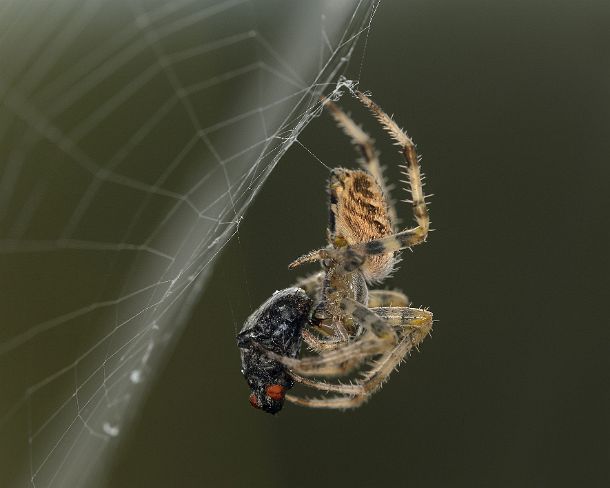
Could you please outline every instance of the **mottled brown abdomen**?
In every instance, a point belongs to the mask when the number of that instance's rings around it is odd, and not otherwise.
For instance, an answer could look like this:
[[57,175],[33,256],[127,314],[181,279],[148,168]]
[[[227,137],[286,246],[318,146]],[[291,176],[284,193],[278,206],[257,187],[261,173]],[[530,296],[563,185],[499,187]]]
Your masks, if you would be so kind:
[[[385,197],[380,186],[373,176],[366,171],[337,168],[331,173],[330,186],[329,242],[335,247],[341,247],[361,243],[388,236],[394,233],[394,224],[390,218]],[[387,276],[393,269],[393,252],[369,257],[362,267],[362,271],[367,281],[378,281]]]

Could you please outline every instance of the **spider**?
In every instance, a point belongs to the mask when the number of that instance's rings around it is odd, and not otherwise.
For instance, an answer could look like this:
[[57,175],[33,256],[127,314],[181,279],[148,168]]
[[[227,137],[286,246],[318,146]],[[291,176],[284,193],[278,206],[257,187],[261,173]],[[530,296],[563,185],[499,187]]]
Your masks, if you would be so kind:
[[[369,290],[367,286],[382,282],[394,269],[399,251],[422,243],[428,238],[429,222],[419,162],[414,143],[385,112],[364,93],[355,91],[357,99],[367,107],[399,147],[405,162],[402,168],[410,188],[412,212],[417,225],[401,231],[396,230],[397,215],[387,189],[373,141],[353,120],[329,99],[323,99],[323,104],[360,152],[362,169],[355,170],[336,168],[331,171],[329,186],[329,205],[328,246],[303,255],[290,264],[290,268],[317,261],[322,264],[322,271],[300,280],[291,288],[278,292],[251,315],[240,334],[241,340],[243,372],[253,392],[249,400],[254,406],[272,413],[279,411],[285,400],[307,407],[343,409],[358,407],[380,388],[400,362],[428,335],[432,327],[432,315],[429,311],[410,307],[408,297],[400,291]],[[285,393],[296,381],[326,394],[310,399]],[[345,377],[359,370],[361,374],[351,383],[332,383],[319,378]],[[286,294],[293,298],[300,311],[287,318],[284,298]],[[301,337],[316,355],[298,358]],[[275,325],[284,341],[272,343],[270,339]],[[303,306],[308,308],[307,317],[303,317]]]

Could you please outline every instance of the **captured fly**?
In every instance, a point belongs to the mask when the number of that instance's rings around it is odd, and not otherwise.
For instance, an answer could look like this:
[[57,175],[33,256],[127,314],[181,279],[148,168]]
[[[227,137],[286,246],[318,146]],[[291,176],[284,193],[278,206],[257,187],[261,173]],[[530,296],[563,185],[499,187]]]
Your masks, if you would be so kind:
[[313,300],[300,288],[293,287],[276,292],[249,317],[237,337],[237,343],[241,353],[242,372],[252,392],[249,399],[252,406],[274,415],[282,409],[286,392],[295,384],[285,365],[267,356],[266,351],[270,351],[280,355],[295,358],[299,353],[302,341],[301,334],[303,328],[307,323]]

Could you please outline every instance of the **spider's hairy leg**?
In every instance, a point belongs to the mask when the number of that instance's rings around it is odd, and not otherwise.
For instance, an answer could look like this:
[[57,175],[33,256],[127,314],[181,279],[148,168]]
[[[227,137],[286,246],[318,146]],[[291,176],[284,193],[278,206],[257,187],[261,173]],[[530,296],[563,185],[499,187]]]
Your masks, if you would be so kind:
[[361,391],[359,395],[367,397],[379,390],[395,368],[404,360],[411,351],[415,347],[428,335],[432,327],[432,313],[425,310],[409,308],[389,307],[384,311],[378,309],[379,313],[385,316],[389,322],[393,322],[402,330],[400,334],[401,338],[398,344],[389,352],[383,355],[377,360],[373,362],[371,369],[367,371],[359,382],[361,386]]
[[432,312],[422,309],[406,307],[395,307],[376,307],[372,309],[376,314],[397,330],[398,334],[401,339],[406,335],[410,336],[413,345],[416,346],[422,342],[430,333],[433,323],[433,316]]
[[339,396],[327,398],[322,397],[320,398],[306,398],[293,395],[286,395],[285,399],[290,402],[301,406],[313,408],[321,408],[345,410],[348,409],[356,408],[362,405],[367,399],[366,397],[358,396]]
[[373,311],[366,306],[350,298],[344,298],[341,302],[340,307],[345,314],[354,318],[364,330],[364,338],[368,335],[373,336],[385,343],[396,343],[398,338],[391,325],[381,318]]
[[403,292],[396,290],[369,290],[368,303],[368,308],[381,307],[408,307],[410,303],[409,299]]
[[356,384],[334,384],[302,378],[294,378],[309,387],[323,391],[339,393],[341,395],[336,397],[304,398],[287,394],[286,399],[293,403],[314,408],[345,409],[358,407],[380,388],[396,367],[430,332],[432,325],[432,314],[425,310],[402,307],[381,307],[374,309],[377,314],[385,319],[394,326],[400,329],[400,340],[397,345],[373,362],[371,367]]
[[352,143],[357,147],[363,158],[362,165],[375,178],[388,202],[388,211],[390,220],[394,225],[397,221],[397,217],[393,203],[390,198],[379,160],[378,153],[374,146],[374,140],[342,110],[331,100],[324,98],[323,103],[330,113],[338,125],[351,140]]
[[304,264],[320,261],[326,259],[330,257],[329,250],[330,249],[324,248],[322,249],[314,250],[296,259],[288,265],[289,269],[293,269]]
[[291,377],[297,382],[311,388],[327,392],[334,392],[352,396],[357,395],[361,393],[361,385],[357,384],[352,384],[330,383],[319,380],[315,380],[300,376],[291,371],[290,373]]
[[312,350],[316,352],[335,350],[345,345],[346,341],[342,339],[333,338],[327,339],[323,339],[312,333],[307,330],[303,330],[301,334],[308,347]]
[[[361,340],[332,351],[322,353],[318,356],[314,356],[296,359],[281,355],[265,350],[265,354],[272,359],[281,363],[291,369],[294,373],[307,376],[328,376],[332,377],[347,374],[351,369],[365,358],[378,353],[380,349],[379,342],[369,338],[367,339],[362,338]],[[357,343],[358,347],[354,347]]]
[[379,390],[395,368],[414,346],[410,338],[407,334],[401,340],[396,347],[373,363],[373,366],[357,384],[351,385],[335,385],[312,381],[308,382],[307,386],[324,391],[333,391],[343,395],[332,397],[304,398],[293,395],[286,395],[286,400],[299,405],[315,408],[344,409],[357,408],[369,399],[372,394]]
[[405,230],[390,236],[385,237],[336,249],[327,249],[325,254],[335,261],[346,271],[351,272],[358,268],[363,264],[367,257],[381,254],[385,254],[398,251],[402,249],[412,247],[425,241],[428,233],[419,226],[414,228]]
[[422,243],[428,232],[430,223],[424,195],[420,166],[414,143],[411,139],[396,123],[393,119],[389,116],[374,102],[368,97],[361,92],[355,91],[356,95],[361,102],[370,110],[380,123],[401,148],[401,153],[405,160],[405,170],[410,188],[412,209],[414,217],[423,236]]
[[290,368],[297,374],[308,376],[337,376],[346,373],[346,364],[350,365],[355,364],[362,358],[381,353],[393,347],[398,342],[398,337],[393,327],[365,306],[350,298],[344,298],[340,305],[345,314],[356,319],[362,328],[364,332],[353,341],[345,344],[341,348],[328,352],[324,352],[317,356],[295,359],[283,356],[267,351],[268,356]]

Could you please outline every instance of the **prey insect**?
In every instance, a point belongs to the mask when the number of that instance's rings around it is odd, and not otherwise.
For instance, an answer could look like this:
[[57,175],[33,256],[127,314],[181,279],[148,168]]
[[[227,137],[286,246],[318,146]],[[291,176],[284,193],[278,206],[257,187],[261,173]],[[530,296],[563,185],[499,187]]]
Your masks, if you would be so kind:
[[[430,225],[423,187],[420,166],[414,143],[384,111],[363,93],[356,91],[355,95],[371,112],[399,147],[404,161],[402,167],[411,195],[410,204],[416,225],[403,230],[396,229],[397,216],[386,185],[373,141],[352,119],[330,100],[324,98],[323,103],[337,123],[360,152],[362,169],[335,168],[330,172],[329,201],[328,245],[298,258],[289,265],[291,269],[307,263],[320,262],[323,270],[297,282],[292,288],[277,292],[251,315],[238,336],[238,344],[241,349],[243,373],[252,391],[250,403],[272,414],[280,410],[285,400],[307,407],[344,409],[358,407],[380,388],[400,362],[428,335],[432,327],[432,312],[410,307],[408,297],[400,291],[369,290],[370,285],[382,282],[395,269],[399,251],[425,242]],[[312,398],[295,396],[286,393],[296,382],[322,392],[321,396]],[[299,356],[302,339],[315,355]],[[331,382],[328,378],[352,378],[350,383]]]
[[300,351],[302,340],[301,333],[308,320],[312,301],[302,289],[294,287],[282,290],[275,293],[249,317],[237,337],[237,342],[241,352],[242,371],[252,392],[249,399],[251,405],[272,414],[276,413],[282,408],[286,391],[294,385],[293,378],[282,363],[268,356],[269,351],[284,357],[294,358]]

